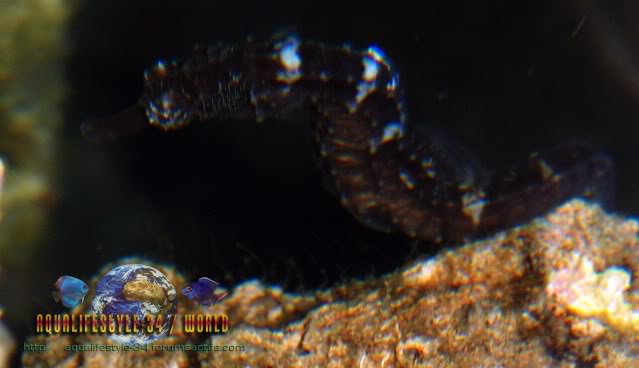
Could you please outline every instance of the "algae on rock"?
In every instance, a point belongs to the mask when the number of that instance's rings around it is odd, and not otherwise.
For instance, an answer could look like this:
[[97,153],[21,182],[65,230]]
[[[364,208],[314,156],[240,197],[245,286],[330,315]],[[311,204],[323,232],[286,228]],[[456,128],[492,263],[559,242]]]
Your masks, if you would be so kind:
[[[544,217],[490,238],[443,251],[431,259],[419,261],[380,278],[352,282],[306,295],[288,294],[252,281],[237,286],[225,300],[209,310],[196,309],[180,294],[178,314],[201,312],[229,315],[229,333],[212,336],[185,334],[178,323],[174,335],[158,344],[204,344],[244,347],[233,352],[143,353],[130,354],[84,353],[83,359],[59,351],[62,344],[106,343],[103,336],[35,336],[30,341],[49,345],[50,349],[46,354],[24,353],[22,362],[29,365],[47,361],[54,367],[78,367],[81,360],[84,367],[146,367],[163,366],[188,367],[190,362],[209,367],[304,367],[317,366],[340,367],[583,367],[627,367],[639,365],[639,333],[632,319],[619,324],[605,313],[584,313],[573,305],[572,290],[562,283],[567,272],[576,287],[599,288],[594,294],[607,296],[611,314],[622,300],[622,310],[632,314],[639,312],[639,297],[633,291],[639,289],[639,246],[637,221],[608,216],[597,206],[574,200]],[[611,269],[633,275],[628,284],[599,282]],[[592,262],[582,273],[575,256]],[[184,279],[166,267],[163,271],[173,280]]]

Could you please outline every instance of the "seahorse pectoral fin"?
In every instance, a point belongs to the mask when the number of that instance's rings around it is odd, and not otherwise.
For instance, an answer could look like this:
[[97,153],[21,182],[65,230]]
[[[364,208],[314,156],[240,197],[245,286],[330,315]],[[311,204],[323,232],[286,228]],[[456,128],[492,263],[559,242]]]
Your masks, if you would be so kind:
[[116,114],[104,117],[86,120],[82,123],[81,128],[82,133],[87,140],[97,143],[108,142],[113,141],[121,137],[136,133],[147,126],[147,122],[142,108],[136,104]]

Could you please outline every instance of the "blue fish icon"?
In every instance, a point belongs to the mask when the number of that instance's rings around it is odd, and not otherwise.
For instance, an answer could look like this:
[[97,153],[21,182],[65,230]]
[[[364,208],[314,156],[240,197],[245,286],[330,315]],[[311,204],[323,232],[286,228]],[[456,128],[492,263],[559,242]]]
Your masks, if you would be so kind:
[[89,290],[87,285],[80,279],[70,276],[61,276],[54,285],[57,290],[52,292],[53,297],[56,302],[62,302],[63,305],[69,308],[72,308],[83,302],[85,296]]
[[204,306],[212,306],[229,294],[225,292],[216,295],[214,292],[219,285],[218,283],[206,277],[202,277],[197,281],[189,283],[186,287],[182,288],[182,293],[189,299],[194,302],[196,306],[200,303]]

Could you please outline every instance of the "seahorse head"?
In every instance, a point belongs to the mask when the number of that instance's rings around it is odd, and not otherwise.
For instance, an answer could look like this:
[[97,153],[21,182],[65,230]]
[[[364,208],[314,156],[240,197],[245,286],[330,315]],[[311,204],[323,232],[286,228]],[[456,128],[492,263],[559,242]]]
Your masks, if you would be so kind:
[[176,78],[180,74],[175,63],[166,63],[161,61],[145,72],[145,90],[140,102],[145,111],[148,123],[163,130],[171,130],[180,128],[189,124],[194,117],[195,111],[191,107],[190,96],[183,87],[182,89]]

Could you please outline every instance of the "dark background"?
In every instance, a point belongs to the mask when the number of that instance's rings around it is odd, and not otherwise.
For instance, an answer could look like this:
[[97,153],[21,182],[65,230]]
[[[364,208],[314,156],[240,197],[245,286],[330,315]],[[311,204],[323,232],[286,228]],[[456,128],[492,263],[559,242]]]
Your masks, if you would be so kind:
[[172,264],[190,277],[208,276],[230,288],[245,279],[256,277],[291,291],[327,287],[347,278],[359,278],[389,272],[410,259],[436,251],[436,246],[410,241],[400,236],[382,235],[361,227],[322,187],[320,178],[312,163],[308,122],[200,122],[174,134],[148,130],[110,144],[92,145],[79,134],[81,120],[112,114],[136,102],[141,92],[143,71],[160,58],[187,57],[194,44],[240,41],[249,35],[265,40],[277,31],[294,30],[304,39],[364,47],[374,43],[382,48],[401,72],[410,120],[442,131],[471,148],[490,169],[524,158],[529,152],[566,141],[585,140],[609,154],[617,166],[617,211],[629,215],[639,214],[639,190],[636,184],[636,152],[639,85],[638,28],[639,5],[631,1],[608,1],[604,4],[576,1],[494,2],[391,2],[387,1],[321,2],[255,2],[114,0],[85,2],[77,11],[68,29],[68,46],[71,51],[66,71],[70,90],[64,109],[66,118],[59,153],[57,198],[44,251],[32,269],[22,271],[24,282],[14,285],[16,294],[30,294],[8,303],[6,310],[19,309],[23,317],[8,321],[19,334],[30,334],[32,314],[62,310],[50,299],[51,284],[63,273],[89,280],[100,266],[125,256],[139,255],[149,260]]

